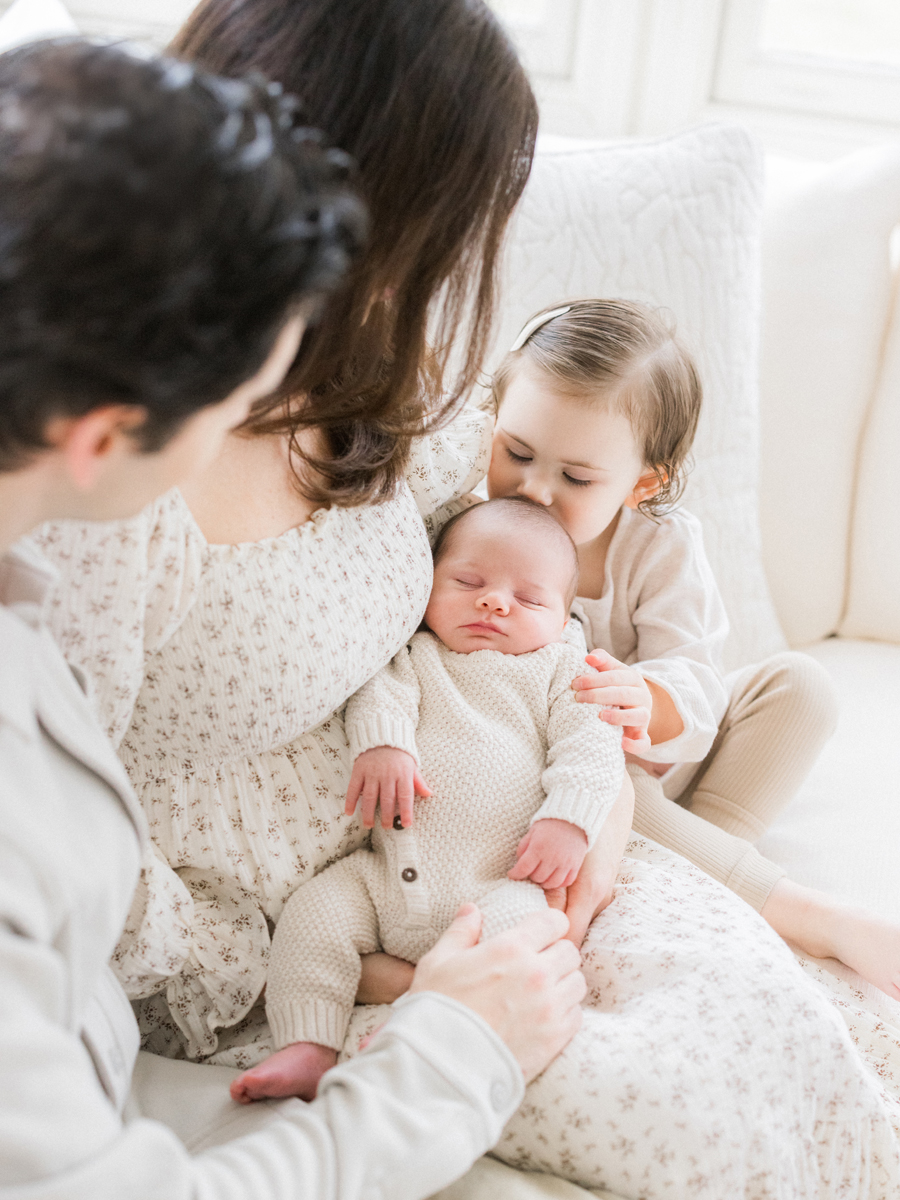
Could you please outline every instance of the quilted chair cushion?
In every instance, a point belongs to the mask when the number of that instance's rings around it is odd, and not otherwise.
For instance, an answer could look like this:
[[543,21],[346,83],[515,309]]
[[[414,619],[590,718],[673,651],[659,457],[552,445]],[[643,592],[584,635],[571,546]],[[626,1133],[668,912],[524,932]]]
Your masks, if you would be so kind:
[[762,167],[758,151],[742,128],[711,124],[671,138],[612,144],[553,141],[543,142],[511,232],[502,317],[492,362],[497,363],[529,315],[546,305],[584,296],[619,296],[665,307],[674,315],[680,335],[696,355],[704,383],[705,404],[686,504],[703,522],[708,550],[732,620],[728,668],[759,659],[784,646],[761,566],[757,509],[758,423],[757,353],[760,312],[759,274]]

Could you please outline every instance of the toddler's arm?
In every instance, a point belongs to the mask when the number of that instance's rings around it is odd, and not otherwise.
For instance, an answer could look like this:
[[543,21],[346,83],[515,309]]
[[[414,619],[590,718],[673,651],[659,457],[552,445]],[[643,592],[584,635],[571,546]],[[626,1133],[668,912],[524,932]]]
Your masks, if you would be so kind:
[[414,757],[405,751],[389,746],[379,746],[363,752],[355,759],[348,788],[345,809],[346,815],[352,815],[361,799],[362,822],[366,828],[373,828],[375,821],[375,807],[380,806],[382,827],[389,829],[398,815],[402,827],[412,826],[414,796],[428,797],[432,794],[419,771]]
[[593,670],[574,679],[572,685],[578,702],[601,706],[600,719],[622,729],[624,750],[639,757],[656,744],[670,741],[682,734],[686,726],[670,693],[661,685],[644,677],[638,667],[624,664],[602,649],[597,649],[584,659]]
[[[617,579],[617,588],[627,590],[626,606],[615,619],[629,621],[636,641],[630,667],[601,655],[603,678],[580,669],[576,686],[584,693],[619,687],[636,689],[621,701],[625,708],[645,709],[648,696],[652,698],[649,721],[645,723],[651,745],[640,750],[626,744],[626,749],[654,763],[700,762],[710,750],[729,699],[720,663],[728,628],[727,615],[704,550],[700,522],[682,510],[663,518],[654,535],[628,567],[628,579]],[[584,697],[605,706],[614,703],[611,693]],[[599,645],[592,629],[588,641],[592,649]],[[630,677],[617,678],[623,669]],[[588,602],[584,602],[588,628]]]

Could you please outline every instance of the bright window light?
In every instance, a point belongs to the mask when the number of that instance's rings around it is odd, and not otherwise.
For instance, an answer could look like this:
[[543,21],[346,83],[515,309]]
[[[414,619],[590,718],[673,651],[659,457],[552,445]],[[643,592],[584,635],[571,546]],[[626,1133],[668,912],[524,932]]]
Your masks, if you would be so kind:
[[765,51],[794,53],[838,60],[854,60],[900,67],[900,0],[766,0],[761,33],[761,48]]

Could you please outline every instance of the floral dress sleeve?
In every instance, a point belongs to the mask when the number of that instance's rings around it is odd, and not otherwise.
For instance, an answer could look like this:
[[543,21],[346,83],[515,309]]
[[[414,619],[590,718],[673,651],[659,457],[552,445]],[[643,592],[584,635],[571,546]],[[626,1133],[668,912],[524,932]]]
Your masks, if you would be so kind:
[[29,540],[59,570],[60,578],[48,601],[44,618],[68,661],[83,672],[91,685],[91,699],[101,724],[117,748],[127,730],[144,677],[146,659],[170,638],[196,600],[201,565],[202,541],[177,492],[170,492],[131,520],[111,522],[59,521],[42,526]]
[[489,414],[471,407],[464,407],[447,427],[414,441],[406,475],[407,482],[423,517],[427,517],[443,506],[469,492],[485,477],[489,463],[493,421]]
[[486,412],[465,406],[447,428],[414,441],[406,478],[425,524],[429,539],[433,543],[440,529],[451,517],[479,500],[470,494],[486,475],[490,460],[493,420]]

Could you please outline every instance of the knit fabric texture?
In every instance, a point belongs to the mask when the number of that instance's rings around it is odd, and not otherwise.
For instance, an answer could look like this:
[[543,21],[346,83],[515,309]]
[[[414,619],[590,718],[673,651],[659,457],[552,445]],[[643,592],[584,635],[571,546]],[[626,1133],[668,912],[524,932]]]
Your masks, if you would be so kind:
[[580,651],[560,642],[519,657],[485,649],[463,655],[449,650],[432,633],[419,633],[383,670],[349,700],[345,718],[352,756],[379,745],[393,745],[416,756],[433,796],[417,803],[413,827],[405,829],[373,829],[371,850],[361,850],[317,876],[290,899],[276,930],[267,988],[267,1011],[276,1044],[309,1041],[341,1048],[359,980],[359,955],[379,949],[416,963],[449,924],[462,901],[479,901],[486,912],[485,934],[496,933],[545,903],[542,890],[533,884],[510,884],[505,876],[515,862],[517,845],[533,821],[549,818],[566,820],[582,828],[592,846],[619,793],[624,769],[620,730],[600,721],[594,706],[577,703],[570,684],[583,665]]

